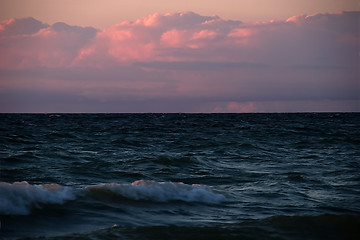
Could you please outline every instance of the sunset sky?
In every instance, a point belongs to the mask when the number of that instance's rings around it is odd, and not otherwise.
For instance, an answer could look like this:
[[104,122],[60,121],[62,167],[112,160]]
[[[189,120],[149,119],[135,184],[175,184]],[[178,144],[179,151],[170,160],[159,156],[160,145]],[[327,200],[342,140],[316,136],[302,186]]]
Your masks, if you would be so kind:
[[359,0],[316,0],[310,1],[288,0],[185,0],[179,1],[157,0],[148,1],[142,0],[0,0],[0,112],[255,112],[360,111],[360,41],[359,37],[360,25]]

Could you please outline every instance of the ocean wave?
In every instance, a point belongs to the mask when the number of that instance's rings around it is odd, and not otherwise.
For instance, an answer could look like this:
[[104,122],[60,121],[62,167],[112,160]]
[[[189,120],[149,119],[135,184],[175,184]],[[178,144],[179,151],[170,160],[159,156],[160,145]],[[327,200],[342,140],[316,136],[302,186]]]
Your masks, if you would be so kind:
[[217,204],[225,201],[225,197],[223,195],[212,192],[207,186],[195,184],[191,185],[182,183],[166,182],[160,182],[139,180],[129,184],[121,184],[113,183],[101,184],[87,187],[88,190],[96,194],[106,194],[114,196],[118,196],[135,200],[145,200],[157,202],[181,201],[188,202],[196,202],[213,204]]
[[144,201],[159,202],[179,201],[212,204],[217,204],[226,200],[225,196],[213,192],[208,186],[194,184],[192,185],[181,183],[138,180],[132,183],[103,183],[95,185],[86,186],[79,189],[56,184],[32,185],[25,181],[12,183],[0,182],[0,194],[3,198],[0,202],[0,215],[29,215],[34,208],[42,208],[46,204],[63,204],[70,200],[75,200],[79,197],[97,199],[102,198],[104,199],[113,197],[117,200],[124,198],[137,201],[140,200]]
[[26,215],[29,214],[32,208],[41,208],[41,204],[62,204],[69,200],[75,199],[76,196],[71,188],[62,186],[57,184],[32,185],[25,181],[21,182],[16,182],[12,184],[5,182],[0,182],[0,194],[2,199],[0,202],[0,214]]

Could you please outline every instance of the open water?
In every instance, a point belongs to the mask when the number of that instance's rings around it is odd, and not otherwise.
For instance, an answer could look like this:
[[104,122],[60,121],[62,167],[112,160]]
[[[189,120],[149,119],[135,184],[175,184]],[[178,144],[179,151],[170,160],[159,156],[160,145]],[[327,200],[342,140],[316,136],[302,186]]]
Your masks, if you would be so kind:
[[0,114],[0,193],[1,239],[218,239],[360,239],[360,113],[298,113],[294,114]]

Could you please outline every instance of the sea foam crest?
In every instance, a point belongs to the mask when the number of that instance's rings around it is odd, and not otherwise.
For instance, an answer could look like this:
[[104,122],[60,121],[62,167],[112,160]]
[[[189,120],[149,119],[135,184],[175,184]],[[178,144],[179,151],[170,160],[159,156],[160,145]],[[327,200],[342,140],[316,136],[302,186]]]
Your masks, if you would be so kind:
[[10,183],[4,182],[0,182],[0,194],[1,198],[0,205],[0,214],[6,214],[25,215],[29,214],[32,208],[41,208],[40,204],[63,204],[65,201],[75,199],[76,197],[73,192],[71,188],[61,186],[57,184],[36,185],[32,185],[25,181],[21,182]]
[[105,183],[89,186],[79,189],[63,186],[56,184],[32,185],[25,181],[12,183],[0,182],[0,215],[27,215],[31,213],[31,209],[36,208],[40,208],[45,204],[63,204],[67,201],[74,200],[79,196],[85,196],[90,198],[94,197],[105,197],[126,198],[134,200],[141,200],[157,202],[182,201],[187,202],[197,202],[202,203],[217,204],[227,200],[223,195],[215,193],[207,186],[195,184],[191,185],[182,183],[168,182],[162,182],[139,180],[132,183]]
[[223,195],[215,193],[205,186],[196,184],[190,185],[182,183],[168,182],[161,182],[151,181],[139,180],[129,184],[108,183],[89,186],[86,188],[91,192],[99,194],[104,194],[108,193],[135,200],[145,200],[157,202],[179,201],[190,202],[198,202],[214,204],[220,203],[226,200]]

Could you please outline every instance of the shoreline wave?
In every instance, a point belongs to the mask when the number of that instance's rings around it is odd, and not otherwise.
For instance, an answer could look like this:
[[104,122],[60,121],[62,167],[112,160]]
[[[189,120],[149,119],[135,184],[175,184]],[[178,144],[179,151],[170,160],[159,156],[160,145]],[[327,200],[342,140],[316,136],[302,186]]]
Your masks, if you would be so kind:
[[175,201],[179,201],[192,203],[219,204],[227,200],[223,194],[213,192],[208,186],[195,184],[189,185],[189,184],[170,182],[161,182],[141,180],[137,180],[132,183],[103,183],[95,185],[91,185],[80,188],[76,188],[55,184],[33,185],[25,181],[12,183],[0,182],[0,194],[3,199],[0,203],[0,215],[27,215],[31,214],[31,210],[36,208],[40,209],[47,204],[60,204],[60,205],[83,196],[93,199],[112,199],[116,201],[121,201],[121,199],[127,199],[137,201],[148,201],[161,203]]
[[41,208],[41,204],[62,204],[67,201],[75,199],[76,197],[73,191],[70,187],[66,187],[56,184],[32,185],[25,181],[20,182],[15,182],[12,184],[5,182],[0,182],[0,195],[2,196],[2,200],[0,202],[0,215],[26,215],[30,214],[32,208]]

